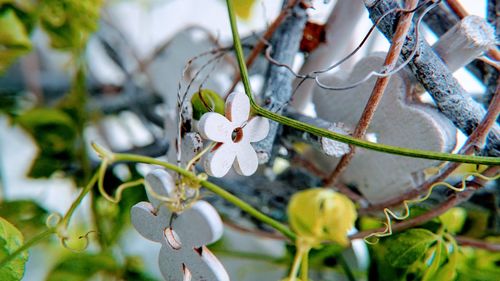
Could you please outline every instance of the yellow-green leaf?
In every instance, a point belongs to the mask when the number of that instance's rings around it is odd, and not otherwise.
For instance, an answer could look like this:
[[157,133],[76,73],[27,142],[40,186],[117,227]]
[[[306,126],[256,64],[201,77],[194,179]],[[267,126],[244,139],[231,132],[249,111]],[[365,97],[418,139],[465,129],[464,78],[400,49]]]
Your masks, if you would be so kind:
[[115,258],[109,254],[99,254],[79,253],[77,254],[72,254],[68,256],[63,260],[57,264],[55,268],[49,273],[47,280],[54,281],[82,281],[91,280],[94,275],[99,272],[106,272],[111,273],[115,272],[120,268]]
[[291,228],[301,237],[307,239],[312,242],[313,246],[317,246],[323,241],[328,240],[344,246],[348,244],[347,232],[353,228],[357,215],[354,204],[350,199],[343,195],[328,189],[316,188],[299,192],[293,195],[288,206],[288,215]]
[[418,228],[416,229],[410,229],[402,233],[389,237],[384,240],[384,244],[387,248],[387,253],[385,257],[388,263],[393,267],[404,268],[408,267],[422,258],[432,245],[436,242],[439,237],[430,231],[425,229]]
[[24,24],[16,14],[13,9],[8,8],[0,12],[0,73],[4,72],[17,58],[29,52],[31,48],[31,42],[29,38],[28,33]]
[[32,201],[26,200],[20,200],[18,201],[5,201],[0,204],[0,216],[7,219],[18,227],[25,237],[27,239],[34,236],[39,233],[40,233],[46,229],[46,220],[48,216],[48,212],[43,208],[36,203]]
[[[3,260],[23,245],[23,241],[24,239],[22,233],[13,225],[6,220],[0,216],[0,261]],[[5,265],[0,268],[0,280],[5,281],[15,281],[19,280],[23,277],[25,268],[25,264],[28,258],[28,252],[26,251],[21,253],[15,257],[9,262]]]
[[96,30],[100,13],[100,10],[103,0],[46,0],[41,2],[40,9],[40,22],[42,27],[48,34],[51,40],[52,47],[65,50],[72,49],[82,49],[85,45],[91,33]]
[[68,170],[70,166],[76,158],[77,130],[76,126],[71,117],[62,110],[45,108],[40,108],[31,110],[20,116],[17,121],[33,138],[40,150],[36,159],[33,163],[30,169],[29,176],[34,178],[49,177],[54,172],[58,170]]

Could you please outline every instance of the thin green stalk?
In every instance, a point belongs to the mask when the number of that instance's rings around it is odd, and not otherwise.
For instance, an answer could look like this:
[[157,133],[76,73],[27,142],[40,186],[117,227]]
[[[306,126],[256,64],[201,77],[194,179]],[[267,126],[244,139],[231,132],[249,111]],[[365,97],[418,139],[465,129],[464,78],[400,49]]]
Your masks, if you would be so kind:
[[295,281],[297,277],[299,270],[299,268],[302,262],[303,254],[303,249],[299,247],[298,246],[290,272],[288,280],[293,281]]
[[339,254],[337,258],[347,277],[349,281],[356,281],[356,279],[346,260],[345,259],[342,254]]
[[24,244],[23,245],[0,262],[0,268],[4,267],[6,265],[11,261],[18,255],[27,250],[34,245],[42,241],[47,238],[51,235],[56,232],[56,228],[50,228],[45,231],[41,233],[34,237]]
[[88,192],[90,191],[97,181],[98,177],[98,173],[96,172],[93,176],[88,184],[84,188],[80,193],[76,200],[74,201],[64,216],[61,222],[64,227],[68,227],[69,221],[74,212]]
[[309,279],[309,250],[308,250],[303,253],[303,255],[301,267],[301,281],[308,281]]
[[73,214],[85,196],[90,191],[97,181],[98,177],[98,173],[95,173],[85,188],[81,191],[79,195],[72,204],[62,219],[54,226],[49,228],[45,231],[41,233],[34,237],[24,244],[14,252],[8,256],[0,262],[0,269],[4,266],[18,255],[24,251],[25,251],[34,245],[42,241],[46,238],[53,234],[58,232],[58,230],[62,227],[66,229]]
[[332,132],[328,130],[320,128],[277,114],[261,107],[255,102],[253,98],[242,48],[237,26],[233,5],[231,0],[226,0],[232,33],[235,51],[245,91],[250,100],[251,106],[255,113],[262,116],[290,127],[323,137],[364,148],[381,152],[398,155],[419,158],[466,163],[490,165],[500,165],[500,158],[496,157],[489,157],[453,154],[406,148],[382,144],[375,143]]
[[103,251],[107,249],[107,236],[105,231],[104,230],[105,228],[103,224],[104,222],[100,217],[98,210],[97,203],[97,197],[95,192],[91,192],[93,193],[90,193],[90,207],[92,214],[92,219],[96,228],[98,235],[96,235],[98,243],[101,249],[101,251]]
[[288,227],[262,213],[237,197],[217,185],[205,180],[198,178],[196,174],[170,163],[159,160],[149,157],[131,154],[122,154],[118,153],[112,155],[111,158],[114,161],[137,162],[161,166],[174,171],[188,178],[196,181],[209,190],[235,205],[250,215],[274,228],[293,241],[295,240],[296,236]]

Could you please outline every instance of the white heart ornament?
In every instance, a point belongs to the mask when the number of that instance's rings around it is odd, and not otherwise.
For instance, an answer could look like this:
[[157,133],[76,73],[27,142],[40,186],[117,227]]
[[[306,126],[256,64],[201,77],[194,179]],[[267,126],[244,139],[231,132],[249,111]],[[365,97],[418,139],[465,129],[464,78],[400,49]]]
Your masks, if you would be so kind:
[[[405,79],[403,73],[400,72],[392,76],[367,132],[376,134],[377,142],[397,146],[443,152],[450,152],[456,145],[456,128],[450,121],[435,109],[427,105],[414,103],[410,103],[406,100],[411,87],[409,79]],[[358,148],[355,156],[341,178],[343,183],[355,185],[367,199],[373,203],[381,202],[406,192],[418,186],[424,179],[424,170],[437,165],[438,161],[426,160],[393,155]],[[375,76],[365,83],[355,88],[343,91],[328,91],[316,86],[313,99],[318,117],[331,122],[342,122],[351,127],[355,127],[369,98],[376,80]],[[335,76],[320,79],[325,85],[345,85],[352,84],[363,79],[371,70],[380,70],[383,65],[384,55],[380,54],[363,59],[359,62],[347,78]],[[315,161],[325,161],[326,165],[321,165],[331,171],[338,161],[330,157],[326,158],[322,155],[314,154]]]

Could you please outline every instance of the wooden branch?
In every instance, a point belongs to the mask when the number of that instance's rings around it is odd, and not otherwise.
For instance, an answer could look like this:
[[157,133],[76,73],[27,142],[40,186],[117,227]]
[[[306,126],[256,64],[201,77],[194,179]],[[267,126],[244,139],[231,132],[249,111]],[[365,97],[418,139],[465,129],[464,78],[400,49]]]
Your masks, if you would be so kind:
[[429,11],[427,15],[423,19],[427,26],[439,37],[445,33],[461,20],[461,19],[451,10],[445,2],[441,2],[437,7]]
[[[272,57],[283,64],[292,65],[299,47],[303,32],[304,27],[307,21],[306,7],[299,3],[292,8],[291,14],[283,23],[273,36],[271,42],[273,50]],[[266,85],[264,85],[263,98],[264,102],[263,107],[277,113],[281,113],[290,99],[292,94],[292,83],[294,76],[285,68],[270,63],[268,68]],[[254,145],[259,158],[259,163],[265,163],[271,160],[271,153],[278,129],[279,123],[270,120],[270,130],[268,136],[263,140]]]
[[[380,77],[377,79],[371,95],[367,103],[353,134],[354,137],[359,138],[364,137],[377,108],[382,98],[386,88],[389,82],[390,76],[386,77]],[[406,35],[412,24],[413,13],[404,13],[399,19],[392,43],[385,60],[383,68],[389,71],[395,68],[405,40]],[[326,187],[327,186],[334,184],[340,175],[347,167],[354,155],[355,151],[355,147],[353,145],[350,152],[342,157],[336,167],[325,182]],[[406,3],[406,9],[413,9],[418,5],[418,0],[408,0]]]
[[453,10],[455,14],[461,18],[467,17],[468,13],[465,9],[459,2],[458,0],[446,0],[447,3],[451,9],[452,10]]
[[[467,183],[468,188],[464,191],[452,195],[446,200],[433,209],[421,215],[393,224],[392,227],[393,232],[398,232],[417,226],[424,224],[432,219],[441,215],[453,207],[468,200],[476,190],[484,185],[486,181],[476,176],[474,180]],[[385,226],[380,228],[359,232],[349,237],[351,240],[363,238],[373,233],[385,231]],[[491,167],[482,174],[489,176],[497,174],[500,167]],[[454,186],[460,188],[462,183],[461,182]]]
[[[415,56],[409,64],[411,70],[418,80],[431,95],[440,111],[452,121],[460,130],[469,135],[473,132],[486,113],[484,108],[465,93],[465,91],[424,39],[420,37],[419,41],[415,43],[415,29],[411,28],[407,36],[407,40],[403,47],[402,56],[405,60],[409,57],[413,48],[417,48],[417,52]],[[372,21],[376,21],[382,15],[392,9],[400,7],[395,1],[382,0],[369,4],[365,2],[370,14]],[[500,155],[500,127],[495,125],[488,138],[488,143],[484,153],[492,156],[496,156]],[[392,33],[397,19],[397,15],[391,14],[382,20],[378,26],[379,30],[391,41]]]
[[[351,40],[357,35],[353,32],[365,9],[361,1],[339,0],[335,5],[325,24],[326,43],[322,44],[309,55],[300,70],[300,74],[306,74],[319,69],[325,68],[345,54],[351,46]],[[312,90],[315,85],[314,80],[306,80],[295,94],[290,104],[301,113],[311,101]],[[295,79],[293,85],[293,89],[296,88],[301,79]]]
[[[314,147],[329,156],[339,157],[350,151],[349,145],[323,137],[318,136],[299,130],[290,127],[284,126],[281,137],[286,141],[288,140],[293,142],[297,141],[306,143]],[[348,131],[343,124],[332,123],[324,120],[303,115],[292,110],[286,112],[285,116],[289,117],[293,119],[335,132],[347,135]]]
[[458,244],[462,246],[466,246],[483,249],[488,251],[495,252],[500,252],[500,244],[498,243],[493,243],[469,237],[461,236],[456,236],[455,238]]
[[489,0],[487,5],[487,19],[494,27],[496,31],[496,37],[499,38],[500,32],[500,21],[499,17],[500,13],[500,1],[496,0]]
[[[450,7],[457,16],[462,19],[468,16],[469,14],[467,11],[458,0],[448,0],[446,1]],[[498,62],[500,59],[500,50],[499,52],[495,44],[488,50],[488,56],[492,58],[494,60]],[[492,5],[491,1],[488,1],[488,19],[490,19],[491,9],[490,5]],[[497,28],[497,33],[498,31],[498,26],[499,28],[498,20],[498,16],[494,16],[495,20],[490,22],[495,22],[495,24]],[[494,8],[496,12],[494,13],[497,14],[500,9],[500,7],[497,3]],[[497,71],[499,69],[498,64],[496,67]]]
[[[400,204],[405,200],[409,200],[427,192],[432,185],[437,182],[443,181],[461,164],[455,163],[448,163],[441,171],[440,173],[417,188],[399,196],[392,198],[380,203],[359,210],[359,214],[368,214],[375,211],[379,211],[387,207],[392,207]],[[500,112],[500,85],[497,88],[497,93],[489,106],[488,113],[468,139],[459,152],[465,154],[472,154],[479,146],[479,148],[484,144],[484,140],[488,134],[488,133],[495,122]]]
[[[499,70],[494,66],[482,60],[477,59],[465,67],[487,87],[482,100],[483,104],[488,105],[491,101],[495,92],[498,78],[499,78]],[[428,15],[424,19],[426,23],[437,36],[441,36],[459,22],[460,18],[452,11],[449,8],[446,4],[442,3],[437,7],[430,11]],[[496,16],[496,8],[500,14],[500,1],[499,4],[488,6],[488,19],[489,23],[497,26],[496,33],[497,37],[499,37],[500,31],[500,21]],[[487,3],[492,3],[491,1]]]
[[445,63],[450,71],[453,72],[468,64],[473,60],[481,55],[485,51],[495,44],[495,36],[493,28],[481,17],[471,15],[464,18],[444,34],[439,39],[432,47],[435,51]]
[[[468,200],[472,195],[474,189],[470,189],[453,195],[433,209],[423,214],[413,218],[392,224],[392,232],[400,232],[407,229],[421,225],[431,220],[436,217],[440,216],[448,210],[457,205]],[[379,227],[381,228],[367,230],[359,232],[349,237],[351,240],[356,239],[360,239],[365,237],[373,233],[382,232],[385,230],[385,227]]]

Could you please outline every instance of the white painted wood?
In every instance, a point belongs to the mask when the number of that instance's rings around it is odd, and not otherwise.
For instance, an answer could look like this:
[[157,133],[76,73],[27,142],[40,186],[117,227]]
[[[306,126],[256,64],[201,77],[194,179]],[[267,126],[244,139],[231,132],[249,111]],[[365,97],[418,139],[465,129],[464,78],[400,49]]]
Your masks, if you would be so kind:
[[[322,44],[315,50],[311,53],[302,67],[299,73],[303,74],[325,68],[349,53],[352,39],[358,36],[354,31],[361,17],[366,10],[365,7],[361,1],[343,0],[338,0],[333,9],[325,24],[326,42]],[[303,83],[291,101],[291,105],[298,111],[303,113],[307,106],[311,101],[312,94],[315,83],[312,79]],[[292,87],[295,88],[301,79],[296,79]]]
[[[181,141],[181,150],[182,152],[180,162],[181,167],[186,167],[189,162],[199,153],[203,150],[203,142],[202,138],[198,133],[194,132],[190,132],[185,134]],[[168,152],[168,161],[171,163],[176,163],[177,159],[177,152],[175,140],[171,144],[171,148]]]
[[[400,73],[392,76],[379,106],[367,132],[376,134],[377,142],[396,146],[445,152],[451,151],[455,147],[456,130],[452,123],[443,116],[435,109],[423,104],[408,104],[405,98],[412,85]],[[392,155],[357,148],[357,152],[349,166],[342,176],[342,182],[356,186],[370,202],[376,203],[391,197],[396,196],[418,186],[423,179],[423,170],[440,162]],[[331,122],[343,122],[349,127],[355,127],[361,115],[375,83],[376,77],[353,89],[342,91],[327,91],[317,87],[314,92],[313,101],[315,105],[318,117]],[[348,77],[329,77],[325,82],[330,85],[344,85],[353,83],[362,79],[371,71],[380,69],[383,64],[385,55],[380,55],[368,57],[360,61]],[[317,153],[312,160],[329,172],[334,167],[338,160]]]
[[[188,280],[199,281],[203,280],[226,281],[229,277],[223,266],[218,260],[205,246],[218,240],[222,236],[223,228],[222,222],[216,210],[208,203],[204,201],[198,201],[190,208],[177,215],[172,220],[172,212],[148,191],[148,198],[150,202],[141,202],[133,206],[131,212],[131,221],[137,231],[145,238],[162,244],[159,255],[159,262],[160,270],[165,280],[170,281]],[[158,169],[153,171],[146,176],[146,182],[154,192],[161,196],[175,198],[175,183],[170,174],[163,170]]]
[[471,15],[464,18],[452,28],[442,35],[436,43],[432,46],[434,50],[441,58],[445,63],[451,72],[453,72],[468,64],[474,59],[482,55],[482,53],[495,44],[495,33],[493,27],[491,27],[485,19],[475,15]]
[[197,127],[202,137],[212,141],[218,142],[215,148],[208,152],[203,161],[206,172],[210,175],[216,177],[224,177],[233,165],[236,172],[241,175],[248,176],[254,174],[258,167],[258,160],[256,152],[251,143],[259,141],[265,138],[269,131],[269,121],[262,117],[253,117],[249,119],[250,105],[248,97],[244,93],[234,92],[226,99],[225,114],[226,116],[213,112],[206,113],[201,117]]

